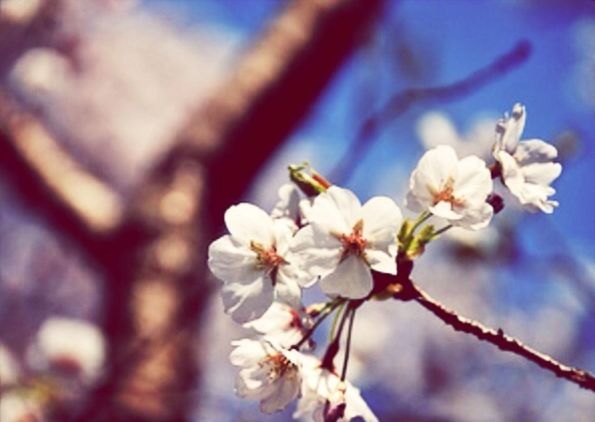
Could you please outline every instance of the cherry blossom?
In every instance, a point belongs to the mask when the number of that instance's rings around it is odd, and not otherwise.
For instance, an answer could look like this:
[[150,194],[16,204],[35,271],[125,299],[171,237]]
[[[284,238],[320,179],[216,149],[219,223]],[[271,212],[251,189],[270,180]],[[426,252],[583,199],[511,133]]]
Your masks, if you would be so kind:
[[397,253],[396,234],[402,222],[402,214],[397,205],[388,197],[374,197],[362,206],[357,197],[349,190],[333,186],[316,197],[308,216],[310,224],[299,231],[295,236],[292,249],[299,258],[303,267],[312,277],[303,285],[307,287],[315,282],[317,277],[321,277],[320,284],[323,291],[328,295],[356,299],[362,298],[369,294],[373,286],[371,269],[385,273],[396,274],[395,258]]
[[236,392],[238,396],[249,399],[260,400],[261,411],[265,413],[272,413],[282,410],[300,394],[301,378],[296,362],[295,351],[285,350],[267,340],[260,340],[242,339],[231,343],[235,347],[230,356],[231,363],[236,366],[242,367],[236,381]]
[[307,223],[307,216],[312,204],[312,200],[306,197],[294,183],[288,183],[281,186],[278,191],[279,199],[271,213],[271,217],[276,220],[280,220],[287,223],[294,233],[302,226]]
[[500,163],[503,182],[524,207],[531,211],[536,211],[540,210],[546,213],[552,213],[554,208],[558,206],[558,201],[547,199],[556,192],[550,185],[560,174],[562,169],[561,164],[552,162],[557,156],[557,151],[555,147],[539,139],[520,140],[526,121],[525,107],[517,102],[513,107],[511,115],[507,115],[497,123],[497,138],[493,150],[494,158]]
[[29,394],[23,390],[16,390],[16,389],[2,394],[0,400],[0,421],[13,422],[40,422],[46,420],[44,417],[42,405],[37,399],[35,395]]
[[236,322],[243,323],[259,318],[270,306],[276,300],[300,307],[301,290],[296,281],[303,275],[295,264],[294,259],[289,252],[289,243],[293,233],[286,224],[274,221],[267,213],[252,204],[244,203],[230,207],[225,214],[225,222],[230,234],[219,238],[210,245],[208,265],[213,274],[224,282],[222,296],[225,309]]
[[59,317],[53,317],[46,320],[41,327],[34,342],[28,350],[27,357],[31,366],[42,370],[48,369],[65,374],[78,376],[84,381],[91,382],[99,376],[105,357],[105,346],[103,336],[97,327],[85,321]]
[[373,422],[378,420],[363,399],[358,389],[346,381],[342,381],[338,375],[321,366],[321,362],[315,357],[301,354],[299,359],[302,378],[302,385],[301,396],[293,416],[299,419],[318,422],[341,421],[349,421],[357,417],[367,422]]
[[303,308],[295,308],[287,304],[279,302],[273,302],[270,308],[258,319],[244,325],[247,327],[253,329],[267,338],[273,340],[278,344],[283,347],[289,348],[299,342],[303,337],[312,324],[311,318],[303,311]]
[[416,212],[428,211],[438,217],[446,219],[450,224],[469,229],[479,229],[487,226],[492,218],[493,208],[485,201],[494,188],[490,173],[484,161],[474,155],[459,159],[451,146],[440,146],[426,152],[420,160],[410,179],[410,189],[407,196],[407,207]]

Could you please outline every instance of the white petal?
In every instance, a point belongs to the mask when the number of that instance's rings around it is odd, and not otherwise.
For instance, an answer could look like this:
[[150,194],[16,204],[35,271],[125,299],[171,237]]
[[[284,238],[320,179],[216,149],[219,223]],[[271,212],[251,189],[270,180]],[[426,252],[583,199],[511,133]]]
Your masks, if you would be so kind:
[[252,328],[262,334],[265,334],[280,329],[288,328],[293,319],[292,311],[292,307],[282,302],[273,302],[269,309],[264,313],[262,317],[244,325],[248,328]]
[[393,200],[387,197],[374,197],[365,203],[362,208],[361,213],[363,221],[363,236],[368,243],[370,248],[382,250],[388,252],[389,248],[396,243],[396,236],[402,222],[402,215],[400,210]]
[[345,420],[351,420],[359,416],[364,422],[378,422],[378,418],[374,414],[361,396],[360,391],[348,382],[346,382],[345,400],[346,406],[344,416]]
[[558,155],[557,149],[552,145],[541,140],[537,139],[532,139],[530,140],[524,140],[520,142],[514,153],[514,157],[520,165],[528,164],[534,162],[546,162],[553,161]]
[[425,153],[420,160],[415,173],[416,173],[414,181],[417,189],[413,189],[414,193],[425,188],[425,190],[431,189],[435,191],[440,191],[449,178],[452,177],[458,162],[458,158],[453,148],[449,146],[440,146]]
[[262,400],[260,408],[263,413],[270,414],[282,410],[292,401],[298,396],[300,388],[300,380],[296,373],[294,377],[283,376],[279,381],[274,384],[274,389],[268,397]]
[[468,229],[475,230],[481,229],[487,226],[491,220],[493,213],[493,208],[488,204],[484,202],[479,207],[467,209],[465,213],[463,218],[457,221],[452,221],[452,224],[458,226]]
[[285,303],[293,307],[298,308],[301,304],[301,289],[296,280],[290,277],[287,277],[286,273],[281,269],[280,269],[277,275],[277,281],[274,288],[274,300]]
[[446,219],[450,221],[455,221],[462,218],[464,216],[460,213],[456,212],[453,208],[451,202],[441,201],[436,204],[430,207],[429,206],[429,211],[436,216],[442,218]]
[[350,191],[336,186],[332,186],[326,191],[317,196],[311,209],[308,216],[310,223],[315,223],[325,231],[329,233],[348,233],[360,217],[361,204],[357,197]]
[[525,126],[526,116],[525,107],[518,103],[513,106],[512,114],[499,121],[497,125],[497,130],[496,155],[501,149],[512,154],[516,149]]
[[365,256],[368,263],[373,270],[384,273],[389,274],[396,274],[396,258],[397,250],[396,245],[391,252],[388,253],[384,251],[375,249],[366,249]]
[[212,273],[219,279],[227,283],[235,282],[250,284],[262,275],[262,271],[256,268],[257,258],[256,254],[251,250],[228,235],[225,235],[212,243],[209,247],[208,256],[208,266]]
[[286,183],[279,188],[278,193],[279,199],[271,213],[271,218],[276,219],[285,218],[291,220],[295,223],[299,221],[299,204],[304,195],[300,191],[293,183]]
[[414,185],[417,190],[416,191],[410,190],[407,194],[405,201],[405,207],[414,212],[421,212],[427,210],[428,207],[432,205],[433,201],[431,193],[426,189],[418,189],[416,184],[410,183],[410,185]]
[[266,311],[273,301],[273,290],[272,281],[262,273],[262,276],[250,284],[230,283],[224,285],[221,290],[222,299],[226,313],[230,314],[233,320],[238,323],[244,323],[260,317]]
[[490,172],[487,168],[485,162],[477,156],[468,156],[459,161],[456,176],[453,185],[453,195],[457,198],[463,200],[469,204],[482,203],[493,190],[493,184]]
[[530,183],[546,186],[550,185],[561,173],[562,167],[560,163],[547,162],[542,163],[533,163],[522,167],[522,171],[526,181]]
[[240,340],[236,340],[231,343],[234,348],[230,354],[230,360],[233,365],[247,367],[255,365],[267,355],[267,351],[262,342],[250,339],[242,339]]
[[341,256],[342,245],[340,241],[335,237],[324,232],[322,228],[310,225],[301,229],[294,237],[291,244],[292,259],[299,261],[294,264],[297,265],[310,275],[310,279],[298,280],[302,286],[307,287],[315,282],[317,276],[323,276],[334,270],[338,264]]
[[323,291],[330,296],[339,296],[351,299],[359,299],[368,295],[372,289],[373,283],[371,272],[366,263],[359,257],[352,255],[342,261],[334,272],[321,279],[320,284]]
[[273,220],[266,212],[254,205],[247,203],[243,203],[230,207],[225,213],[224,219],[230,233],[234,238],[243,243],[249,245],[251,241],[257,241],[266,247],[271,245],[274,236],[273,227]]

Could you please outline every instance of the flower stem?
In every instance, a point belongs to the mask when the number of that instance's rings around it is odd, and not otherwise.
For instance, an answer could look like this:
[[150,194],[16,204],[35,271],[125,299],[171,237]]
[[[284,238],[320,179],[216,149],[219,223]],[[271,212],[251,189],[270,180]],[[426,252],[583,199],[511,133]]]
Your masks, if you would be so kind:
[[434,232],[433,235],[434,237],[438,236],[453,227],[451,224],[448,225]]
[[320,312],[319,316],[315,323],[312,326],[304,335],[300,341],[291,347],[291,349],[299,349],[312,335],[317,328],[326,318],[329,315],[340,305],[344,304],[344,301],[340,300],[332,301],[326,304],[324,308]]
[[334,371],[334,366],[333,361],[339,350],[339,345],[341,336],[347,317],[353,309],[349,306],[351,303],[345,307],[345,309],[342,313],[338,327],[337,332],[333,339],[329,344],[322,360],[321,367],[325,368],[331,371]]
[[343,302],[337,311],[337,312],[334,317],[332,323],[329,333],[328,341],[331,342],[335,336],[335,333],[338,321],[339,321],[339,317],[345,305],[345,302]]
[[349,323],[347,336],[346,347],[341,375],[341,381],[345,381],[347,370],[348,362],[350,354],[350,349],[352,334],[355,315],[357,308],[354,308],[351,310]]
[[418,227],[430,218],[432,215],[431,213],[427,211],[423,211],[418,217],[415,222],[412,228],[411,229],[411,235],[413,235]]

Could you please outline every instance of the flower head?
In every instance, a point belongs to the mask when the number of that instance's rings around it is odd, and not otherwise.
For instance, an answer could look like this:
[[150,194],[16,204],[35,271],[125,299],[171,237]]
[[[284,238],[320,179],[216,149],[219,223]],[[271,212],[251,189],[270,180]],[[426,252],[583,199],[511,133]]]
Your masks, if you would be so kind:
[[493,150],[493,156],[500,163],[503,182],[514,196],[518,199],[523,206],[532,211],[540,210],[546,213],[552,213],[558,202],[547,198],[556,192],[550,185],[560,174],[562,169],[561,164],[552,162],[557,156],[557,151],[555,147],[539,139],[520,140],[525,125],[526,117],[525,107],[518,103],[513,106],[512,114],[500,120],[497,125],[497,138]]
[[244,323],[262,316],[272,303],[274,299],[300,307],[301,291],[296,281],[300,276],[301,272],[290,255],[289,244],[293,232],[287,225],[273,220],[266,212],[251,204],[243,203],[230,207],[225,214],[225,223],[230,233],[210,244],[208,266],[215,276],[224,282],[222,293],[223,300],[226,310],[236,322]]
[[301,397],[298,403],[297,408],[293,416],[304,420],[320,422],[339,421],[349,421],[357,417],[367,422],[374,422],[378,420],[362,398],[359,390],[347,381],[342,381],[338,375],[333,372],[321,367],[321,363],[317,358],[306,355],[300,355],[300,368],[303,380],[302,384]]
[[271,218],[287,223],[294,233],[302,226],[307,223],[307,214],[310,208],[311,208],[312,200],[306,197],[294,183],[288,183],[281,186],[278,191],[279,200],[277,202],[271,213]]
[[312,324],[311,318],[303,311],[303,308],[295,308],[287,304],[280,302],[273,302],[270,308],[258,319],[244,325],[248,328],[251,328],[263,335],[268,339],[271,339],[281,346],[288,348],[300,342],[307,330]]
[[32,366],[59,372],[68,375],[80,376],[82,380],[90,382],[99,376],[104,362],[105,354],[105,346],[103,336],[96,326],[85,321],[59,317],[53,317],[46,320],[41,327],[28,353],[28,357]]
[[391,199],[386,197],[374,197],[363,205],[351,191],[334,186],[316,197],[308,216],[310,224],[297,233],[292,244],[292,248],[311,277],[305,285],[311,285],[319,276],[322,289],[327,295],[356,299],[362,298],[369,294],[373,287],[371,269],[385,273],[396,274],[395,256],[397,251],[396,236],[402,221],[401,211]]
[[420,160],[410,179],[410,188],[407,198],[407,207],[414,211],[429,211],[436,216],[448,220],[450,224],[470,229],[478,229],[487,226],[493,214],[493,208],[485,201],[493,189],[491,175],[484,161],[475,156],[469,156],[462,159],[458,158],[453,148],[449,146],[439,146],[425,153]]
[[260,401],[261,410],[265,413],[272,413],[283,409],[298,396],[300,390],[301,378],[293,355],[298,352],[286,350],[266,340],[260,340],[242,339],[231,343],[235,348],[229,357],[233,365],[242,367],[239,373],[236,383],[236,393],[241,397]]

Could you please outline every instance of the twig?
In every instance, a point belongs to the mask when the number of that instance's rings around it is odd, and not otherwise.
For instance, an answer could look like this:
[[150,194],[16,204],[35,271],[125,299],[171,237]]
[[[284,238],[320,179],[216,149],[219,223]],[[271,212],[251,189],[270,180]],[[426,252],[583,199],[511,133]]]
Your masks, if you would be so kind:
[[484,326],[476,321],[463,317],[445,307],[411,282],[411,287],[416,293],[413,299],[422,306],[431,312],[445,323],[457,331],[468,333],[483,341],[490,343],[501,350],[510,352],[525,358],[559,377],[572,382],[588,390],[595,391],[595,376],[587,371],[565,365],[545,354],[537,351],[525,345],[518,340],[505,334],[502,329],[495,330]]
[[476,71],[464,78],[448,85],[432,87],[407,89],[392,96],[380,109],[369,116],[360,127],[354,139],[329,175],[329,179],[335,183],[342,183],[352,174],[353,170],[371,148],[373,144],[378,138],[378,132],[389,122],[400,116],[418,103],[427,102],[447,101],[461,98],[475,92],[484,86],[500,77],[521,64],[530,56],[531,46],[528,41],[520,41],[513,49],[498,58],[490,64]]

